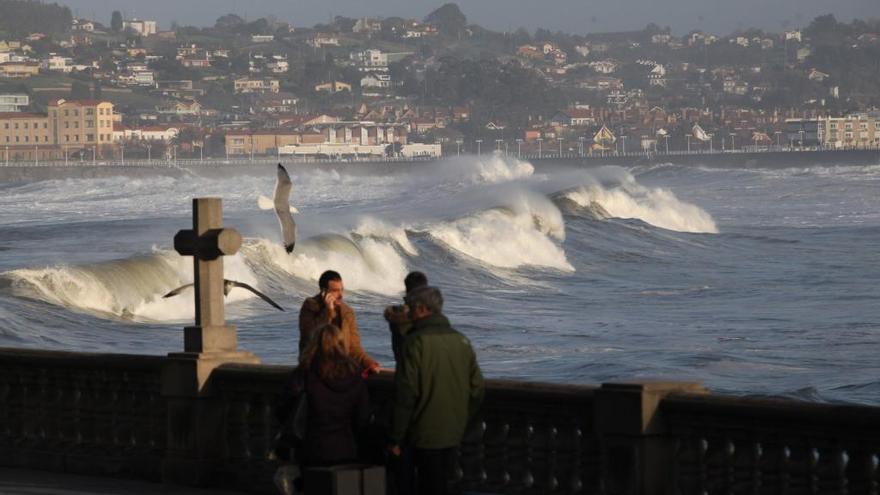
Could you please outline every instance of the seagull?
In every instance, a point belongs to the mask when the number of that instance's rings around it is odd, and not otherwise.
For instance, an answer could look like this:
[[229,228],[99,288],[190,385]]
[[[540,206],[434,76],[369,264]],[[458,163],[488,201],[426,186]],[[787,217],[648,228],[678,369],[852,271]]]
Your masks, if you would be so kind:
[[274,194],[274,199],[270,199],[262,195],[258,198],[258,202],[261,209],[274,209],[279,220],[285,249],[289,254],[293,251],[296,240],[296,225],[292,213],[298,213],[297,209],[289,205],[289,199],[292,187],[292,183],[286,169],[279,163],[277,167],[277,179]]
[[[224,279],[224,296],[230,292],[232,288],[239,287],[250,291],[274,307],[281,311],[285,311],[284,309],[267,296],[248,284],[232,280]],[[178,295],[186,289],[192,287],[194,283],[189,283],[175,289],[164,295],[163,298],[169,298]]]

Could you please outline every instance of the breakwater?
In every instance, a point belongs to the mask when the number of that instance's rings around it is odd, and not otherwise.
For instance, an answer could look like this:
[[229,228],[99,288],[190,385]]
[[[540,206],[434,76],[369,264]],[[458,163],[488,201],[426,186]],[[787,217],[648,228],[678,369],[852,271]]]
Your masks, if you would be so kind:
[[[469,428],[458,457],[453,482],[455,492],[529,494],[756,493],[876,493],[880,484],[880,407],[807,403],[789,400],[741,398],[712,395],[697,384],[671,382],[611,383],[598,386],[561,385],[489,380],[482,414]],[[280,462],[270,454],[277,425],[273,408],[290,367],[258,365],[222,365],[213,371],[197,404],[201,417],[212,418],[187,435],[211,438],[211,450],[181,451],[180,440],[169,433],[180,420],[163,390],[168,388],[165,357],[29,350],[0,348],[0,465],[55,471],[162,481],[164,473],[197,470],[206,475],[189,480],[196,484],[237,488],[257,493],[274,493],[271,477]],[[369,379],[375,431],[387,426],[393,377],[385,373]]]

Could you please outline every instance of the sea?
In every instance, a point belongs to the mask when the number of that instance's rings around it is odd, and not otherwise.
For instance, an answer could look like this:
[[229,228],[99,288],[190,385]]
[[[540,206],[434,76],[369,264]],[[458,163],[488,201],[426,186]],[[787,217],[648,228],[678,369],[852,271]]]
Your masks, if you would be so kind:
[[227,321],[238,328],[239,346],[273,365],[297,362],[297,313],[304,299],[318,292],[317,277],[328,268],[343,274],[346,301],[355,309],[365,349],[386,367],[394,367],[384,307],[401,302],[405,274],[419,269],[445,294],[444,314],[472,341],[485,376],[492,378],[591,385],[614,381],[665,379],[703,382],[712,392],[744,396],[784,396],[808,401],[880,404],[880,162],[866,167],[831,163],[801,167],[766,167],[612,163],[597,165],[525,161],[499,155],[468,156],[411,164],[288,164],[299,239],[292,254],[285,253],[275,212],[265,209],[276,183],[276,165],[159,167],[134,174],[122,167],[100,173],[77,173],[76,168],[20,175],[0,183],[0,347],[159,355],[183,350],[183,327],[193,323],[193,291],[163,299],[165,293],[192,281],[192,258],[178,256],[171,246],[176,231],[191,228],[193,197],[222,197],[226,225],[236,228],[245,238],[239,253],[225,259],[226,278],[256,286],[285,309],[279,312],[246,290],[234,289],[227,295]]

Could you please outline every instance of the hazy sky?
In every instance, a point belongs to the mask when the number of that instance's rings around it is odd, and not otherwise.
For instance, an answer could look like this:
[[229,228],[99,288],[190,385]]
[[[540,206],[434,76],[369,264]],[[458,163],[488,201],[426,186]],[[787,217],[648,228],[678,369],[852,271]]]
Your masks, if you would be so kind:
[[[849,22],[854,18],[880,18],[880,0],[602,0],[465,0],[458,3],[470,22],[498,31],[524,26],[530,30],[541,27],[575,34],[640,29],[650,22],[672,27],[676,33],[682,34],[692,29],[701,29],[718,34],[728,34],[740,28],[756,27],[771,31],[780,31],[788,27],[804,26],[818,15],[832,13],[840,20]],[[54,0],[71,7],[76,14],[108,24],[112,10],[121,10],[127,18],[136,17],[159,20],[161,28],[167,28],[173,20],[180,24],[211,25],[217,17],[226,13],[235,13],[250,20],[269,15],[273,15],[296,26],[310,26],[318,22],[326,22],[332,15],[389,17],[394,16],[421,18],[445,1],[427,0],[103,0]]]

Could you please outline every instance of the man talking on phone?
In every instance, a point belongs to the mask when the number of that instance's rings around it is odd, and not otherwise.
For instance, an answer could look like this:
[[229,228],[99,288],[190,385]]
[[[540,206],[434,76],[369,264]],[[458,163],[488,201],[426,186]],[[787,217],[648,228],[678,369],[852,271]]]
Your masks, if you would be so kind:
[[299,327],[300,333],[299,348],[300,354],[304,350],[316,329],[325,324],[332,323],[342,330],[350,357],[366,372],[379,372],[380,365],[366,353],[362,347],[354,311],[342,301],[344,288],[341,275],[337,271],[327,270],[319,278],[320,293],[305,300],[302,306],[299,317]]

